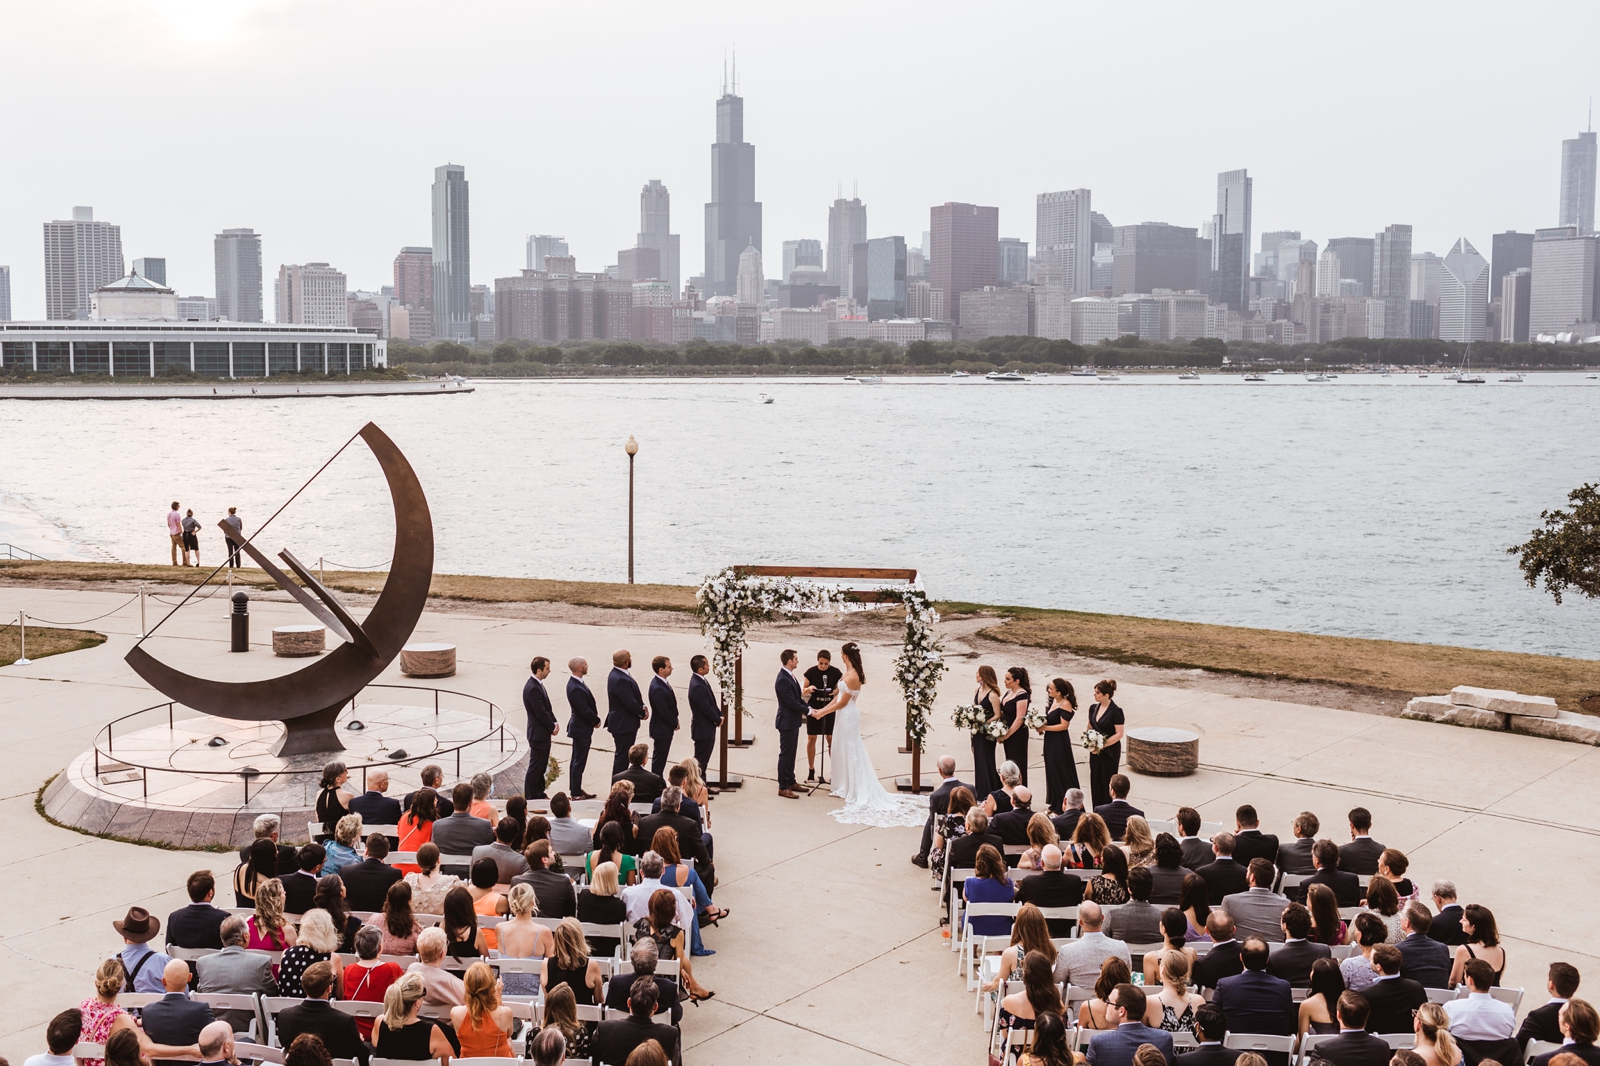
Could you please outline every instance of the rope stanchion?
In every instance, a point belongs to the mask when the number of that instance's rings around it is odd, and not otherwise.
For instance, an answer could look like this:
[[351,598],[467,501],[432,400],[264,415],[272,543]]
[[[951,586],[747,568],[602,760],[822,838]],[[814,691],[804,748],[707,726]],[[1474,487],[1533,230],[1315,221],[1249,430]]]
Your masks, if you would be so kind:
[[36,622],[40,622],[47,625],[71,628],[102,619],[116,613],[138,598],[140,594],[136,593],[130,598],[111,610],[97,616],[79,621],[70,622],[50,620],[36,616],[32,616]]
[[[389,565],[391,561],[386,560],[377,564],[373,564],[366,566],[359,566],[352,564],[344,564],[331,560],[325,560],[327,565],[334,565],[337,569],[350,570],[375,570],[380,569]],[[324,561],[319,558],[319,562]]]

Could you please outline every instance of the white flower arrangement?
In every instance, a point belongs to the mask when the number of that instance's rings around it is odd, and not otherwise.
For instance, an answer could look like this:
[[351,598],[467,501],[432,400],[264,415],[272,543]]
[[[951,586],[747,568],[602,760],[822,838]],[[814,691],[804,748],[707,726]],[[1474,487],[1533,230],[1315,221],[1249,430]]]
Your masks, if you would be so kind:
[[906,628],[902,651],[895,661],[895,677],[901,687],[906,707],[906,727],[914,747],[921,748],[930,729],[929,720],[936,698],[939,679],[948,667],[943,658],[943,643],[937,631],[938,616],[924,590],[911,584],[898,593],[906,611]]
[[1086,729],[1082,736],[1082,745],[1090,754],[1100,754],[1106,744],[1107,736],[1091,729]]
[[986,708],[970,704],[956,706],[952,713],[952,720],[957,727],[972,734],[997,739],[1004,734],[1007,728],[1003,720],[996,716],[991,716]]
[[1024,728],[1042,733],[1048,721],[1048,711],[1031,703],[1029,709],[1024,716]]

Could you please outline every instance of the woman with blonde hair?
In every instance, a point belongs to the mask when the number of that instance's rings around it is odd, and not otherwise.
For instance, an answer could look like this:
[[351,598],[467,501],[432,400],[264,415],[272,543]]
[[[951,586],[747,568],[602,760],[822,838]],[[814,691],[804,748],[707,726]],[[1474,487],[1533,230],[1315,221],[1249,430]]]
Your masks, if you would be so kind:
[[[284,887],[280,880],[274,879],[261,882],[256,888],[255,913],[247,922],[249,934],[247,949],[277,952],[285,951],[296,943],[295,928],[286,922],[284,910],[286,897]],[[275,964],[273,970],[276,977],[278,968]]]
[[[199,1057],[198,1045],[171,1046],[152,1043],[126,1010],[117,1004],[117,997],[125,988],[126,972],[120,958],[113,957],[102,962],[95,973],[95,995],[84,1000],[78,1008],[82,1016],[80,1042],[105,1045],[114,1033],[130,1030],[137,1035],[143,1052],[152,1058]],[[82,1059],[76,1066],[104,1066],[103,1059]]]
[[1107,825],[1101,816],[1092,812],[1086,812],[1079,819],[1074,829],[1071,843],[1064,851],[1063,868],[1082,869],[1100,868],[1102,855],[1107,847],[1111,846],[1111,838]]
[[[576,918],[583,924],[618,927],[627,922],[627,908],[620,896],[618,868],[614,862],[604,862],[595,867],[591,883],[578,892],[576,904]],[[588,937],[591,950],[597,956],[609,957],[615,954],[621,942],[621,937]]]
[[324,844],[325,859],[320,876],[336,875],[342,867],[361,861],[359,846],[363,823],[361,815],[352,813],[339,818],[332,837]]
[[[566,1056],[570,1059],[590,1059],[592,1036],[589,1026],[577,1019],[575,996],[570,986],[564,983],[547,990],[544,1006],[544,1027],[554,1027],[563,1035],[566,1047]],[[530,1035],[529,1046],[533,1042]]]
[[1038,907],[1030,903],[1024,903],[1019,908],[1013,924],[1010,944],[1002,953],[995,978],[984,985],[983,992],[990,993],[998,991],[1014,973],[1020,971],[1021,962],[1029,952],[1037,952],[1045,956],[1054,967],[1057,956],[1057,950],[1051,939],[1047,923]]
[[[1183,949],[1164,951],[1160,965],[1161,991],[1151,995],[1147,986],[1147,1001],[1144,1021],[1146,1025],[1169,1032],[1194,1032],[1194,1013],[1204,1001],[1202,996],[1188,992],[1188,983],[1191,972],[1191,960]],[[1178,915],[1181,921],[1181,912],[1169,911]]]
[[574,917],[563,918],[555,932],[552,952],[544,959],[542,978],[546,994],[557,985],[565,983],[570,987],[578,1004],[591,1005],[603,1002],[602,977],[599,965],[591,956],[581,925]]
[[1135,815],[1129,817],[1125,826],[1123,839],[1119,845],[1128,855],[1130,869],[1142,866],[1152,866],[1155,862],[1154,846],[1155,842],[1147,821],[1143,816]]
[[1414,1051],[1421,1056],[1428,1066],[1457,1066],[1462,1061],[1463,1055],[1449,1032],[1450,1018],[1442,1005],[1431,1001],[1418,1008],[1414,1016],[1414,1030],[1416,1037]]
[[[496,926],[500,953],[503,958],[541,960],[554,953],[554,934],[549,928],[534,921],[533,917],[538,911],[535,892],[529,884],[514,884],[506,898],[511,917]],[[541,973],[502,972],[503,995],[521,996],[537,996],[541,983]]]
[[625,1061],[625,1066],[670,1066],[670,1060],[659,1042],[653,1039],[648,1039],[634,1048]]
[[1027,825],[1027,832],[1030,848],[1021,855],[1018,868],[1027,869],[1042,869],[1042,851],[1045,846],[1059,844],[1059,836],[1050,818],[1042,812],[1032,814]]
[[701,774],[697,760],[691,757],[677,764],[685,770],[686,776],[683,788],[685,795],[699,805],[702,815],[702,824],[708,830],[711,826],[711,817],[709,805],[711,793]]
[[422,974],[409,971],[389,986],[384,995],[384,1014],[373,1024],[374,1050],[380,1057],[415,1060],[437,1058],[443,1060],[459,1055],[459,1048],[452,1032],[432,1019],[420,1018],[419,1012],[426,990]]
[[514,1026],[511,1008],[501,1002],[502,984],[492,968],[483,962],[476,962],[468,968],[463,978],[465,1004],[453,1007],[449,1014],[460,1044],[460,1053],[463,1058],[489,1057],[514,1058],[509,1038]]
[[341,935],[328,911],[314,907],[302,916],[295,945],[284,951],[277,978],[281,995],[291,997],[306,995],[300,981],[306,969],[318,962],[328,962],[334,971],[333,998],[342,997],[342,975],[343,965],[338,953],[341,945]]

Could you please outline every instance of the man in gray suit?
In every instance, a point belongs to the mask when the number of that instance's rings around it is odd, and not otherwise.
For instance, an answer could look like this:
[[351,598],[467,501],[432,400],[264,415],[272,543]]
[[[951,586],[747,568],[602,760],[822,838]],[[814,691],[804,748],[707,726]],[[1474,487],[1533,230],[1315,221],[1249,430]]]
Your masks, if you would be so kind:
[[[249,953],[244,949],[249,940],[246,920],[236,915],[231,915],[221,924],[220,933],[223,949],[218,953],[197,959],[198,981],[196,992],[205,993],[279,995],[279,990],[273,975],[271,958],[264,953]],[[254,1013],[246,1010],[220,1011],[220,1019],[228,1022],[236,1032],[247,1032]]]
[[1149,902],[1153,879],[1148,867],[1137,867],[1129,872],[1127,886],[1131,898],[1129,903],[1118,906],[1107,919],[1107,935],[1124,943],[1141,944],[1158,943],[1162,941],[1160,922],[1162,910]]
[[1249,890],[1225,896],[1221,902],[1222,907],[1232,920],[1241,938],[1256,935],[1269,942],[1282,942],[1284,938],[1282,923],[1283,912],[1289,901],[1271,888],[1276,874],[1274,865],[1263,857],[1251,860],[1248,869]]
[[[495,830],[488,821],[469,814],[473,799],[473,789],[470,783],[460,782],[452,790],[453,813],[447,817],[440,817],[434,824],[432,840],[439,848],[442,855],[471,855],[476,847],[495,843]],[[442,872],[460,877],[469,877],[469,869],[461,864],[447,864],[442,866]]]
[[1086,1058],[1090,1066],[1132,1066],[1135,1054],[1141,1045],[1150,1044],[1160,1051],[1168,1063],[1174,1062],[1174,1047],[1172,1033],[1149,1027],[1143,1023],[1146,1006],[1146,996],[1143,989],[1130,983],[1118,984],[1108,995],[1105,1013],[1108,1021],[1115,1026],[1113,1030],[1095,1035],[1090,1042]]

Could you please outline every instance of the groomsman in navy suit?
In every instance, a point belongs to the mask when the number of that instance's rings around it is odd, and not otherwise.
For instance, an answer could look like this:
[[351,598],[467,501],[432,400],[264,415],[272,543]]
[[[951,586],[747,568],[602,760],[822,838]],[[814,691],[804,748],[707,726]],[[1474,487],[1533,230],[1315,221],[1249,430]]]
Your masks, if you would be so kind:
[[546,799],[545,786],[552,738],[560,728],[543,682],[550,672],[550,663],[546,657],[536,656],[530,664],[531,676],[524,685],[523,700],[528,719],[529,760],[525,780],[524,796],[529,799]]
[[672,674],[672,665],[669,657],[657,655],[652,661],[652,669],[655,675],[649,686],[649,698],[651,714],[648,732],[652,742],[651,768],[654,775],[664,776],[674,732],[680,728],[679,710],[675,693],[667,678]]
[[708,679],[710,668],[708,657],[698,653],[689,660],[692,673],[689,683],[688,698],[691,715],[691,736],[694,746],[694,756],[699,765],[702,779],[709,780],[708,767],[722,720],[722,716],[715,690]]
[[631,668],[631,653],[624,649],[614,653],[612,670],[607,680],[608,712],[604,727],[614,738],[615,748],[612,777],[628,769],[628,751],[636,741],[640,725],[648,716],[639,686],[627,671]]
[[775,685],[778,707],[775,725],[780,735],[778,770],[779,795],[785,798],[799,798],[796,789],[795,765],[798,747],[798,732],[810,711],[805,696],[805,689],[798,675],[798,653],[792,649],[781,652],[782,669],[778,673]]
[[588,668],[586,660],[576,656],[569,663],[570,678],[567,684],[567,698],[572,712],[567,727],[568,735],[572,742],[572,753],[570,763],[570,791],[572,799],[594,799],[596,795],[585,792],[582,787],[582,777],[587,761],[594,731],[601,723],[595,698],[583,680]]

